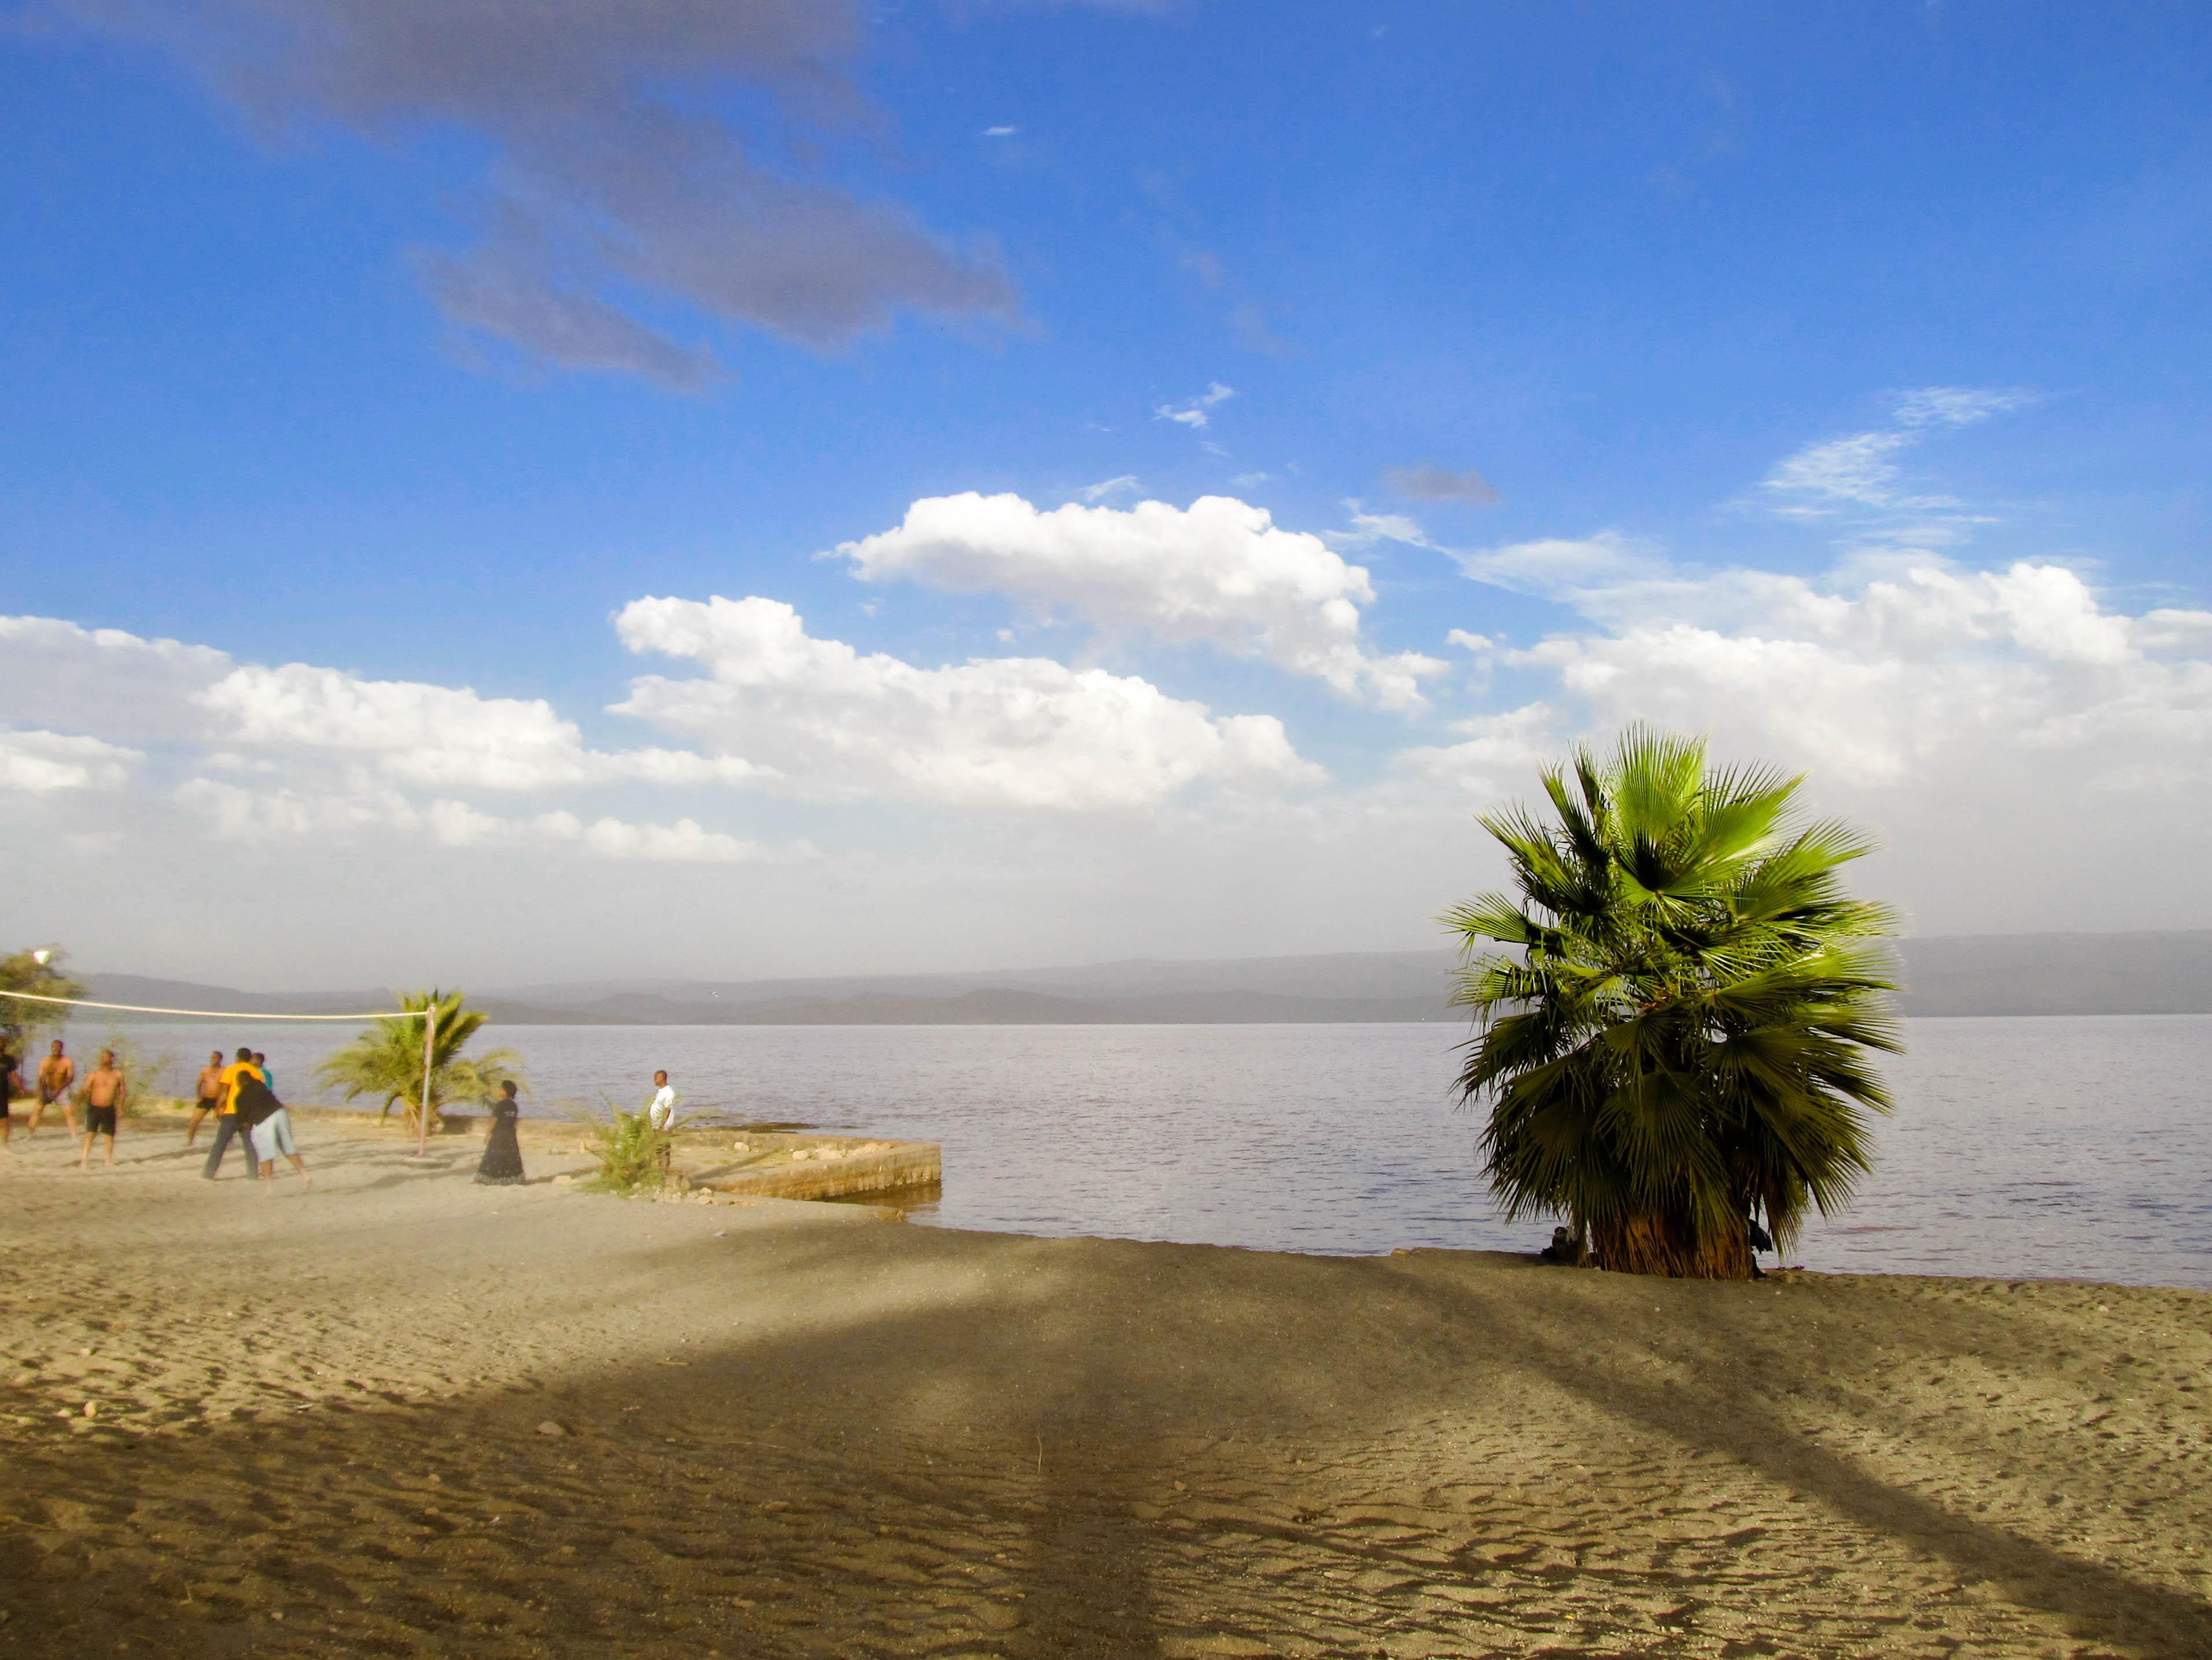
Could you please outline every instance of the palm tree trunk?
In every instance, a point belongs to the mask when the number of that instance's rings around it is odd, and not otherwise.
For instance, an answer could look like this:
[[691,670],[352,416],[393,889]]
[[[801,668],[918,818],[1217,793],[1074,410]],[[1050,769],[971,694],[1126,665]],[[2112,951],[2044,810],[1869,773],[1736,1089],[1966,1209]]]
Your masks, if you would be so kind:
[[1598,1266],[1613,1271],[1668,1277],[1715,1280],[1747,1280],[1753,1277],[1753,1258],[1747,1236],[1742,1231],[1701,1238],[1687,1213],[1650,1213],[1601,1223],[1595,1230],[1590,1256]]

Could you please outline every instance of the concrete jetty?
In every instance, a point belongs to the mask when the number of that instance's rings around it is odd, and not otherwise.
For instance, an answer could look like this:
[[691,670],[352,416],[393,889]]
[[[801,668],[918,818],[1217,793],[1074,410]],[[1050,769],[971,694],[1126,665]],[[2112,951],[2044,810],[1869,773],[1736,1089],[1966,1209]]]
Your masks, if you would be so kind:
[[942,1156],[939,1144],[778,1131],[714,1132],[694,1130],[678,1135],[674,1170],[689,1187],[734,1195],[790,1199],[838,1199],[928,1188],[942,1183]]

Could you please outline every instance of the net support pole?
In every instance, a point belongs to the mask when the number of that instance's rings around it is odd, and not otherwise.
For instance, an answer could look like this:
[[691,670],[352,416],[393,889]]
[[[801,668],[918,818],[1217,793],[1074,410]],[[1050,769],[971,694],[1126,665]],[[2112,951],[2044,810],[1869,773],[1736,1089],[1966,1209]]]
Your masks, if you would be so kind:
[[418,1119],[418,1157],[426,1157],[428,1122],[430,1107],[437,1010],[434,1000],[425,1012],[425,1034],[422,1086]]

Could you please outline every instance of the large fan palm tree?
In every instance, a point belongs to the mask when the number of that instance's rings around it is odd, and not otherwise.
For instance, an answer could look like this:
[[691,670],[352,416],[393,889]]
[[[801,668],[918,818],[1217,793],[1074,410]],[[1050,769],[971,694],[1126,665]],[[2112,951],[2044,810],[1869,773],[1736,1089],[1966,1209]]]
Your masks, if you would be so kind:
[[1585,748],[1542,777],[1555,822],[1518,806],[1480,820],[1505,848],[1520,896],[1486,893],[1441,919],[1466,941],[1457,1000],[1480,1021],[1457,1083],[1464,1100],[1490,1106],[1482,1143],[1489,1181],[1507,1216],[1563,1214],[1587,1259],[1610,1269],[1691,1277],[1747,1278],[1753,1269],[1747,1222],[1757,1211],[1784,1247],[1814,1207],[1832,1211],[1869,1166],[1870,1112],[1890,1107],[1869,1052],[1900,1048],[1889,1003],[1893,911],[1847,896],[1838,867],[1871,850],[1869,838],[1841,822],[1807,822],[1794,806],[1802,780],[1765,767],[1712,770],[1704,745],[1634,727],[1603,761]]
[[[352,1043],[317,1064],[317,1073],[325,1084],[341,1091],[349,1101],[366,1095],[381,1100],[380,1123],[396,1102],[404,1105],[407,1126],[418,1128],[425,1065],[424,1031],[420,1020],[393,1018],[376,1020]],[[520,1055],[506,1048],[469,1058],[461,1052],[486,1021],[483,1012],[465,1007],[464,993],[434,990],[404,994],[399,1002],[403,1011],[434,1010],[430,1050],[430,1128],[437,1126],[441,1108],[450,1101],[487,1099],[511,1078],[520,1085]]]

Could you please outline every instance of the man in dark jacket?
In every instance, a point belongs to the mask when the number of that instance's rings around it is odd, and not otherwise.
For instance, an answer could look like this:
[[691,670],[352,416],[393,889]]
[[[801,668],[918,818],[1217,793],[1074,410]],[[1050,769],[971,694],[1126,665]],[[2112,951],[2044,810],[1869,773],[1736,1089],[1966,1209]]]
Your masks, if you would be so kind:
[[265,1182],[273,1180],[276,1158],[280,1152],[289,1159],[296,1172],[312,1187],[312,1180],[293,1140],[289,1111],[269,1087],[264,1076],[258,1074],[240,1079],[237,1092],[238,1116],[246,1124],[251,1160],[258,1161],[259,1177]]

